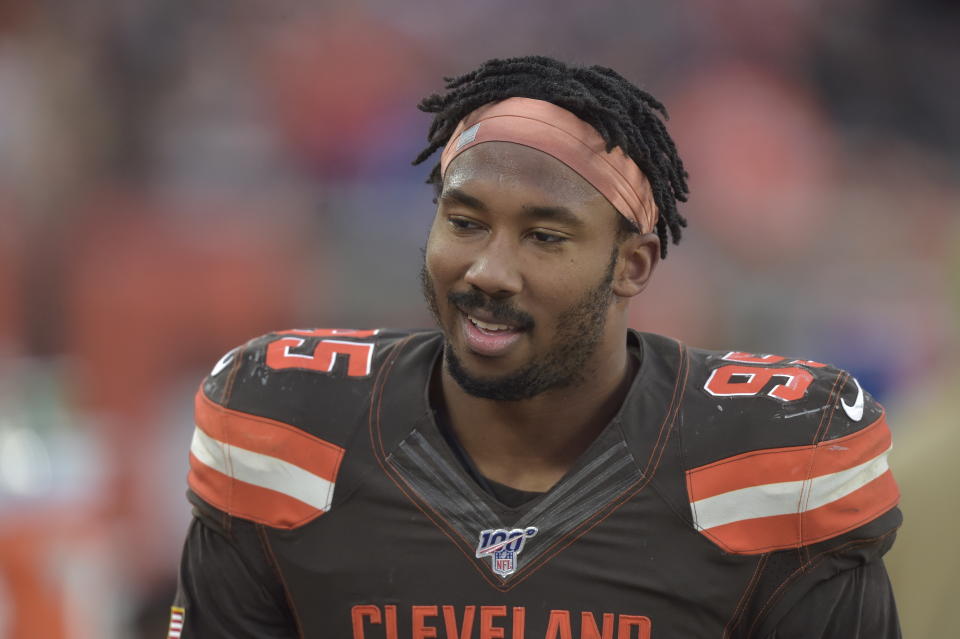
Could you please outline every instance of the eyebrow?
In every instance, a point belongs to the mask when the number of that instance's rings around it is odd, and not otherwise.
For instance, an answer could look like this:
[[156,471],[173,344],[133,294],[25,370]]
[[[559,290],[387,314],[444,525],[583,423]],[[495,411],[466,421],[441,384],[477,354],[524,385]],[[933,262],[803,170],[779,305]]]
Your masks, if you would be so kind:
[[523,208],[524,216],[530,219],[554,221],[563,224],[579,229],[583,227],[584,223],[582,219],[566,207],[560,206],[530,206]]
[[[561,206],[544,206],[534,205],[523,207],[523,217],[532,220],[546,220],[558,222],[578,229],[584,226],[583,220],[568,208]],[[456,188],[451,188],[441,193],[440,200],[453,202],[481,212],[489,212],[489,208],[483,201]]]
[[463,205],[469,208],[483,212],[488,212],[488,208],[481,200],[470,195],[457,188],[452,188],[443,191],[439,199],[443,201],[449,201]]

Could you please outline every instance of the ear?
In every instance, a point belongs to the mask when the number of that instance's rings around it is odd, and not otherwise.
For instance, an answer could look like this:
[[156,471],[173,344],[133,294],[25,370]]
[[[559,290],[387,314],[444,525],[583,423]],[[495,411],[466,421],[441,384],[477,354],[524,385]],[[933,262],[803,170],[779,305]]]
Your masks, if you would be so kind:
[[645,289],[660,258],[660,241],[656,233],[633,234],[622,242],[618,250],[618,256],[612,284],[612,291],[621,298],[630,298],[640,293]]

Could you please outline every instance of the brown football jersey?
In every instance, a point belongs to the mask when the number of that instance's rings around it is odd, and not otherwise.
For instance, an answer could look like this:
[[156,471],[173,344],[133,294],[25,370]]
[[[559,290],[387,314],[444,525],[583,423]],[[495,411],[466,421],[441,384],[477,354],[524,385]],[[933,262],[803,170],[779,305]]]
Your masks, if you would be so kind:
[[514,506],[502,502],[478,484],[442,433],[429,401],[430,378],[442,356],[443,338],[439,332],[324,330],[273,332],[225,355],[198,391],[188,496],[196,512],[184,552],[171,632],[183,638],[328,637],[363,639],[583,639],[900,636],[882,555],[892,543],[900,519],[897,489],[886,464],[891,438],[882,409],[848,373],[817,362],[768,355],[697,350],[659,335],[630,332],[627,346],[641,364],[620,411],[561,480],[548,491]]

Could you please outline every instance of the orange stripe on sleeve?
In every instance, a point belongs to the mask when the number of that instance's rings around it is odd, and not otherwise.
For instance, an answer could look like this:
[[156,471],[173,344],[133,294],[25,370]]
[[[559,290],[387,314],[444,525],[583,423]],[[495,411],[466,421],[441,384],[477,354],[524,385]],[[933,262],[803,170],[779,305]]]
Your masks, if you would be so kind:
[[891,472],[887,472],[856,491],[818,508],[802,512],[766,517],[746,519],[701,531],[727,552],[739,554],[753,554],[794,548],[815,543],[849,532],[886,512],[897,504],[899,492]]
[[228,514],[279,528],[292,528],[303,524],[330,509],[337,475],[345,449],[282,422],[246,414],[217,405],[203,395],[202,390],[196,396],[196,428],[190,450],[190,470],[188,481],[190,488],[204,500]]
[[204,464],[191,453],[188,480],[190,488],[198,495],[210,504],[231,515],[278,528],[292,529],[304,524],[325,512],[279,492],[234,479]]
[[814,445],[752,451],[687,471],[687,484],[693,521],[696,528],[728,552],[748,554],[803,546],[845,533],[884,513],[898,503],[899,491],[889,470],[887,458],[891,447],[891,435],[883,415],[877,421],[858,432]]
[[884,415],[882,415],[877,421],[861,430],[846,436],[812,445],[753,451],[722,460],[687,471],[687,479],[690,501],[694,502],[727,492],[757,485],[803,480],[833,473],[856,466],[877,456],[890,447],[892,438]]
[[342,448],[285,423],[228,409],[213,402],[199,390],[195,399],[195,414],[197,426],[212,438],[229,445],[272,457],[291,463],[329,481],[335,481],[344,452]]

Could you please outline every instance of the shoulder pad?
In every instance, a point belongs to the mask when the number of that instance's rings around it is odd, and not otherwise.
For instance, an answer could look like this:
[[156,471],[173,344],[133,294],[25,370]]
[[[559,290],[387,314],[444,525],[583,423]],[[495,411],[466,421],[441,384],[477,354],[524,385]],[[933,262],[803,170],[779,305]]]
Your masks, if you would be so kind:
[[351,435],[365,412],[374,374],[391,348],[409,334],[376,330],[318,329],[281,331],[261,336],[225,354],[203,382],[195,398],[196,427],[190,449],[189,488],[204,501],[227,514],[278,528],[296,528],[330,510],[337,476]]
[[846,372],[818,362],[736,352],[691,351],[690,381],[684,415],[683,452],[686,463],[686,483],[694,527],[727,552],[750,554],[805,546],[838,536],[872,521],[895,506],[900,496],[887,463],[892,440],[882,407]]

